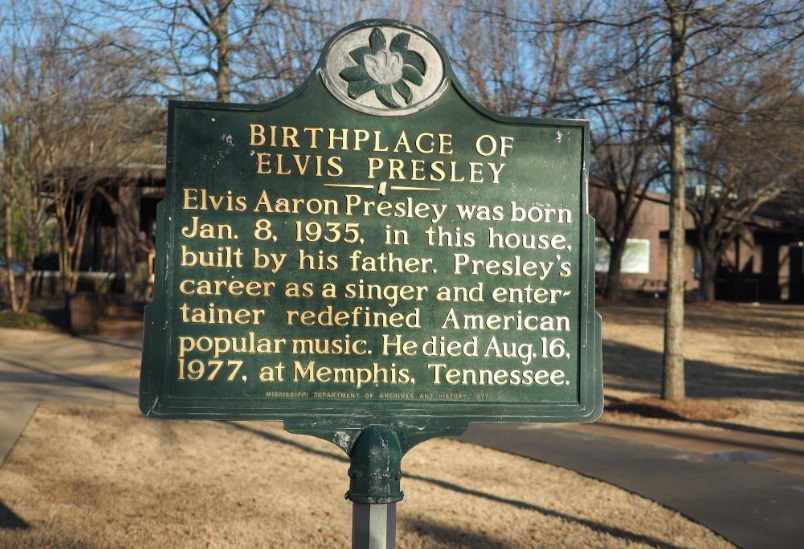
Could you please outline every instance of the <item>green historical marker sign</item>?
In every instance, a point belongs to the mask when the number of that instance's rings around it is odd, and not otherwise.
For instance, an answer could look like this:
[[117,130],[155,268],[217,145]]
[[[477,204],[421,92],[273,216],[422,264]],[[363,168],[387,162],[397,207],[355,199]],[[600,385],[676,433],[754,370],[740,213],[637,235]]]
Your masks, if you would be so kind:
[[315,73],[292,96],[264,106],[172,101],[169,108],[167,194],[158,214],[155,300],[147,307],[140,404],[144,414],[152,417],[284,420],[289,428],[328,437],[346,449],[351,443],[349,433],[369,425],[388,425],[407,432],[442,432],[471,421],[594,421],[602,411],[600,320],[594,309],[594,224],[587,207],[588,122],[508,118],[492,114],[472,101],[459,86],[442,47],[427,32],[396,21],[370,21],[344,28],[325,48]]

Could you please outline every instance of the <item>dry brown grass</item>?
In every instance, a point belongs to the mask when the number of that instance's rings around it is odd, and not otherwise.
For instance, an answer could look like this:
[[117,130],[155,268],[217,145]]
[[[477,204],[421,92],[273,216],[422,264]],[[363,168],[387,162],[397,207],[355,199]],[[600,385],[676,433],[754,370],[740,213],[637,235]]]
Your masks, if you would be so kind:
[[754,304],[712,303],[687,305],[684,340],[688,400],[680,403],[670,403],[658,400],[661,388],[663,332],[663,309],[656,307],[636,307],[624,305],[604,305],[599,309],[603,317],[605,391],[614,414],[604,414],[604,421],[628,420],[622,412],[637,414],[636,420],[646,416],[659,418],[713,423],[725,427],[747,427],[782,432],[804,433],[804,306]]
[[[348,484],[346,458],[334,445],[309,437],[290,435],[273,423],[226,423],[148,420],[132,409],[50,404],[42,406],[0,473],[1,499],[18,519],[20,528],[0,527],[0,547],[7,548],[234,548],[326,548],[350,546],[350,505],[342,499]],[[398,546],[407,548],[458,547],[505,549],[532,547],[731,547],[705,528],[648,500],[560,468],[446,439],[437,439],[414,448],[403,461],[405,499],[398,506]]]

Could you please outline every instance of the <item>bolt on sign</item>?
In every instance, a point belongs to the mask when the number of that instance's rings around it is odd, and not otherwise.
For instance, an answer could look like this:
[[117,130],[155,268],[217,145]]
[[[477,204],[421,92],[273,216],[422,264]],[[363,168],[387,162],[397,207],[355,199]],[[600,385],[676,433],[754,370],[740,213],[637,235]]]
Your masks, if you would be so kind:
[[383,424],[407,433],[451,433],[470,422],[583,422],[596,420],[602,410],[600,320],[594,309],[594,222],[588,213],[587,181],[589,130],[588,121],[509,118],[491,113],[472,100],[460,86],[441,45],[425,31],[398,21],[366,21],[343,29],[326,45],[314,74],[290,96],[264,106],[171,101],[169,108],[167,193],[158,213],[155,299],[146,310],[140,406],[151,417],[284,420],[287,429],[325,437],[347,450],[362,427]]

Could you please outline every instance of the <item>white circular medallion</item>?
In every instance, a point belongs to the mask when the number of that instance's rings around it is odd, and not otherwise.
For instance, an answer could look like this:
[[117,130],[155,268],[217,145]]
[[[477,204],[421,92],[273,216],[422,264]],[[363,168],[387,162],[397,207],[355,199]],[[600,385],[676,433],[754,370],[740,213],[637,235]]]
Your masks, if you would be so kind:
[[405,26],[383,23],[349,30],[334,40],[328,52],[322,75],[326,87],[340,102],[358,111],[379,116],[402,116],[418,112],[435,102],[446,89],[445,66],[439,51],[421,31]]

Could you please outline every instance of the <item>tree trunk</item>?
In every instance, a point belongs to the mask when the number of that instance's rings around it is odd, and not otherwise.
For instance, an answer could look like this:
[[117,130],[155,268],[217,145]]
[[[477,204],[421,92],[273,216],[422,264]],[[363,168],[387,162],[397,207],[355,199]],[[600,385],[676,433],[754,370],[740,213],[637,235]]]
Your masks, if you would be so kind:
[[29,224],[27,231],[26,251],[24,261],[24,270],[22,294],[19,305],[21,313],[28,313],[32,296],[33,282],[33,274],[35,258],[38,250],[38,240],[39,236],[35,225]]
[[13,227],[12,218],[12,210],[11,205],[8,201],[5,205],[4,226],[4,242],[5,248],[6,276],[6,284],[9,294],[9,299],[11,306],[13,312],[20,312],[20,305],[16,292],[16,281],[12,266],[14,261],[12,234]]
[[684,125],[683,80],[687,14],[677,0],[666,0],[670,18],[671,52],[670,79],[669,83],[671,134],[671,179],[670,224],[668,248],[668,270],[663,365],[662,398],[668,400],[683,400],[685,396],[683,341],[684,315],[684,287],[685,263],[684,258],[685,234],[684,220],[686,207],[685,200],[685,178],[686,174],[685,153],[686,130]]
[[57,205],[56,209],[59,220],[59,275],[61,283],[61,288],[65,298],[76,291],[75,284],[73,284],[70,267],[71,263],[70,259],[72,252],[70,245],[68,232],[70,227],[65,221],[63,208]]
[[216,82],[216,100],[219,102],[230,102],[231,56],[229,37],[229,22],[228,11],[231,0],[217,0],[218,15],[218,19],[212,30],[217,40],[216,48],[217,56],[217,71],[215,76]]
[[614,300],[622,298],[622,284],[621,280],[622,258],[624,254],[625,246],[625,242],[620,239],[615,239],[610,248],[610,260],[606,283],[605,298]]
[[699,281],[701,288],[701,297],[703,301],[714,301],[716,298],[716,275],[719,262],[719,255],[715,252],[708,249],[702,245],[699,250],[701,254],[701,271]]
[[89,214],[96,190],[93,185],[86,185],[78,190],[76,181],[60,179],[58,183],[59,192],[55,201],[55,206],[59,229],[59,269],[63,292],[67,298],[78,290],[80,269],[84,240],[86,233]]

